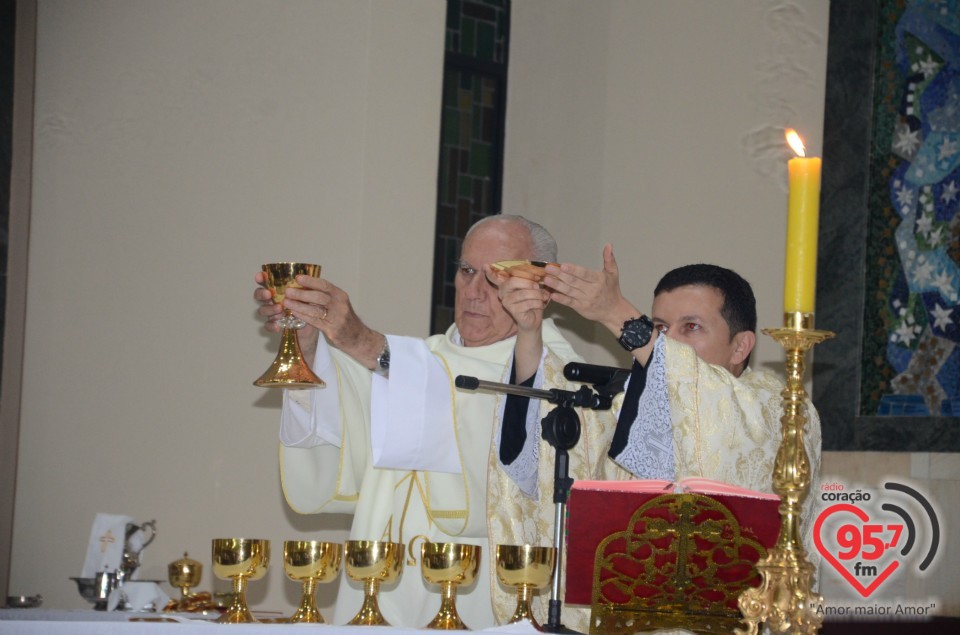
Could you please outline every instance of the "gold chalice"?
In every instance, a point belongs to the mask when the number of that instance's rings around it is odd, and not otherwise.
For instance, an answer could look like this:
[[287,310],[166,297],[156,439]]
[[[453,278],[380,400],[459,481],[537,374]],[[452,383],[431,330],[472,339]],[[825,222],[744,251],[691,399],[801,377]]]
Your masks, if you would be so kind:
[[400,543],[373,541],[354,540],[346,542],[344,556],[346,573],[352,579],[364,583],[364,599],[362,607],[348,624],[353,625],[389,625],[379,610],[377,597],[380,583],[393,583],[402,573],[404,545]]
[[555,565],[556,551],[555,547],[540,547],[528,545],[497,545],[495,553],[496,573],[501,584],[517,588],[517,608],[508,623],[531,622],[536,629],[541,628],[531,611],[531,602],[534,590],[545,588],[552,580]]
[[299,608],[288,621],[292,623],[324,623],[325,621],[316,606],[315,593],[317,584],[329,582],[335,579],[340,571],[342,552],[342,546],[338,543],[315,541],[303,541],[289,540],[284,542],[284,568],[287,575],[291,580],[302,582],[303,593]]
[[[277,322],[283,329],[279,352],[268,370],[255,381],[254,385],[264,387],[297,388],[322,387],[326,384],[315,375],[303,357],[300,347],[297,332],[305,326],[305,322],[293,316],[289,310],[284,309],[284,316]],[[266,286],[272,291],[274,304],[281,304],[285,297],[285,292],[288,287],[300,288],[295,279],[297,275],[319,276],[321,269],[320,265],[290,262],[265,264],[262,268],[267,277]]]
[[441,630],[469,630],[458,614],[456,608],[456,592],[459,585],[469,585],[474,581],[480,565],[480,546],[467,544],[428,542],[421,544],[421,571],[423,578],[429,583],[441,585],[441,606],[437,614],[425,628]]
[[246,600],[246,589],[248,580],[259,580],[266,572],[269,563],[270,541],[261,539],[224,538],[212,540],[212,551],[213,571],[218,578],[233,581],[233,597],[227,611],[218,619],[218,623],[247,623],[258,622],[249,611]]

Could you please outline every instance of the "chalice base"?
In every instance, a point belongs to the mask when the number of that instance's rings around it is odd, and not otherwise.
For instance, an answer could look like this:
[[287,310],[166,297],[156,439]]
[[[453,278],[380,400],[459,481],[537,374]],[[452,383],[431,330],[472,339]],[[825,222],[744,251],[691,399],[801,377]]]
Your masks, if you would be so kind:
[[225,613],[218,618],[217,623],[230,623],[234,624],[243,623],[257,623],[258,621],[252,614],[249,609],[246,601],[245,592],[241,591],[234,591],[230,606],[227,609]]
[[380,611],[377,598],[379,584],[377,579],[365,581],[365,591],[363,604],[358,612],[348,623],[348,625],[366,625],[371,626],[384,625],[388,626],[390,625]]
[[273,362],[266,372],[253,383],[257,386],[268,388],[310,388],[325,387],[325,382],[314,374],[304,359],[300,348],[296,329],[287,328],[283,331],[280,348]]
[[311,580],[304,581],[304,591],[300,606],[293,616],[289,620],[290,623],[326,623],[316,606],[313,585]]
[[440,630],[469,630],[458,614],[455,603],[456,591],[457,586],[455,582],[441,582],[441,606],[437,614],[434,618],[426,627],[427,629]]
[[531,600],[533,592],[533,587],[529,585],[521,585],[517,587],[517,605],[514,613],[508,622],[510,624],[522,622],[530,622],[535,628],[540,629],[540,625],[534,617],[531,606]]

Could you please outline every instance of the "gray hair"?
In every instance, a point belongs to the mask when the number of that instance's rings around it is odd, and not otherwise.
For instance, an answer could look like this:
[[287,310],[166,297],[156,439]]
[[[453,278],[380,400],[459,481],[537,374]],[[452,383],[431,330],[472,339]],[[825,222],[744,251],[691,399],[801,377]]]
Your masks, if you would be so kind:
[[533,249],[530,259],[551,262],[557,262],[558,254],[558,249],[556,240],[543,226],[520,215],[502,214],[497,214],[483,218],[472,225],[465,235],[464,240],[476,229],[482,225],[491,222],[498,221],[520,225],[526,229],[530,237]]

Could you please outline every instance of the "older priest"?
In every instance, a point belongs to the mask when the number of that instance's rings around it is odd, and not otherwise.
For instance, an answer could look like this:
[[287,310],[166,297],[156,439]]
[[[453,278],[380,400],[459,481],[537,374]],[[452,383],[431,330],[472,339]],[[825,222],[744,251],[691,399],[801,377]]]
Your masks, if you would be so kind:
[[[456,277],[455,325],[444,334],[422,339],[383,335],[369,328],[356,316],[345,293],[322,278],[300,277],[303,289],[288,289],[284,305],[313,327],[301,332],[301,345],[315,372],[328,383],[325,389],[286,391],[281,420],[281,469],[284,493],[291,507],[301,513],[337,512],[354,514],[350,538],[408,543],[418,534],[436,542],[457,542],[482,545],[482,559],[477,583],[458,591],[457,609],[471,630],[496,625],[491,597],[498,583],[492,572],[493,547],[488,540],[490,517],[487,506],[488,461],[496,418],[497,397],[489,394],[456,392],[453,379],[462,373],[490,381],[509,381],[517,324],[500,303],[496,289],[484,275],[484,267],[499,260],[556,260],[556,242],[542,227],[519,216],[493,216],[476,223],[466,235]],[[383,614],[394,626],[423,627],[434,617],[440,605],[439,589],[427,586],[415,568],[402,575],[397,585],[383,587],[378,600]],[[362,586],[342,577],[333,623],[346,623],[362,605]],[[543,323],[543,344],[562,361],[581,361],[549,319]],[[583,454],[587,448],[605,449],[606,444],[584,442],[571,458],[571,470],[577,478],[593,477],[591,459]],[[272,325],[281,308],[271,305],[268,291],[258,290],[255,296],[262,304],[260,311]],[[549,533],[540,544],[549,544]]]

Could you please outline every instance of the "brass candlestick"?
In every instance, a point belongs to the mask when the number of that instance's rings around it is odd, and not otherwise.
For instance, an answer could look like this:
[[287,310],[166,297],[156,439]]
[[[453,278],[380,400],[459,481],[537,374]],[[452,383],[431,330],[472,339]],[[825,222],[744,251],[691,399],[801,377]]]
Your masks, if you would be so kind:
[[817,613],[816,606],[823,602],[822,597],[812,591],[813,568],[800,539],[801,506],[809,491],[811,480],[809,459],[803,441],[804,428],[806,421],[806,393],[803,383],[805,354],[813,346],[835,336],[833,332],[813,329],[814,313],[786,313],[784,317],[784,329],[763,329],[763,333],[773,337],[786,351],[786,387],[783,392],[782,438],[776,459],[773,475],[773,490],[780,495],[781,529],[777,543],[756,566],[762,578],[761,584],[742,593],[738,601],[747,630],[736,629],[737,635],[757,635],[759,623],[763,622],[774,632],[787,632],[815,635],[822,624],[822,615]]

